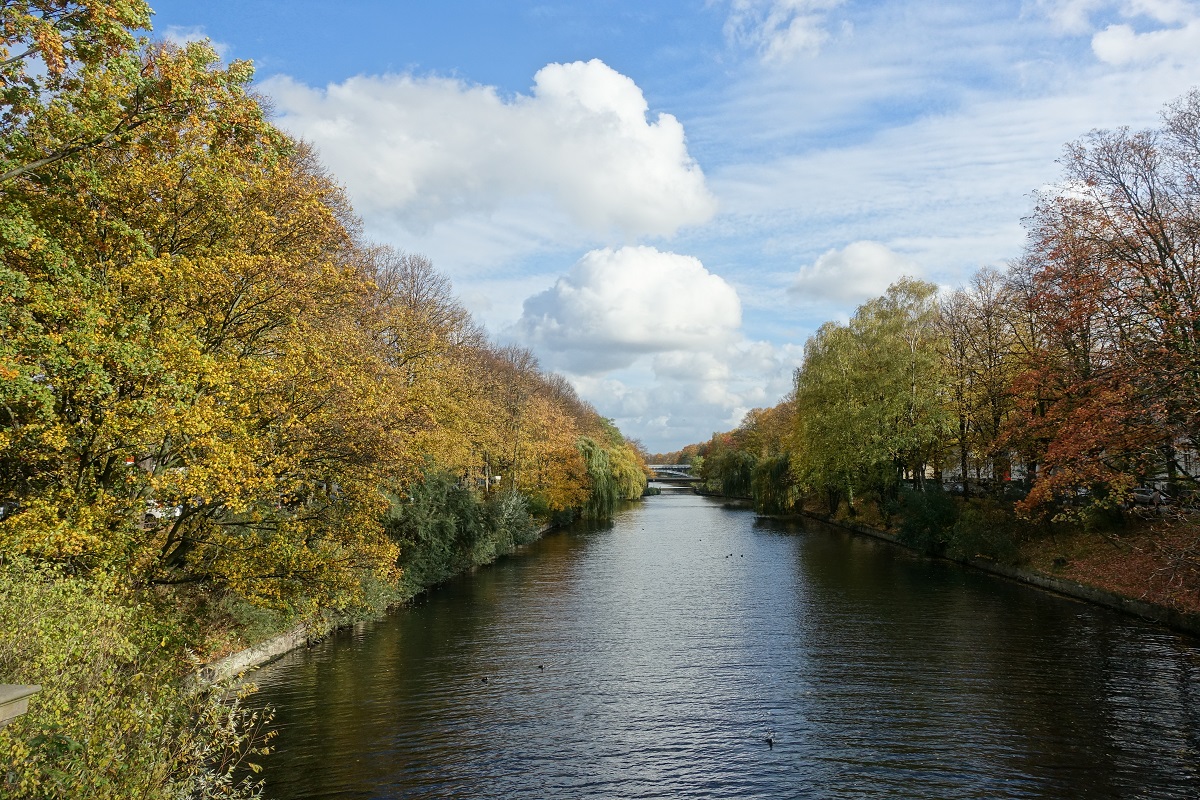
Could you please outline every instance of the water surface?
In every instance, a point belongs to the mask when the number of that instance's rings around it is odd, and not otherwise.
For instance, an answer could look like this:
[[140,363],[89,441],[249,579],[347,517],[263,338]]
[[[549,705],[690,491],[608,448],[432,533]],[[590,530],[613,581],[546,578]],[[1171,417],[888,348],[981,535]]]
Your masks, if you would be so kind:
[[1200,798],[1200,641],[1124,616],[823,526],[757,522],[752,514],[688,494],[664,494],[631,506],[609,528],[555,532],[523,552],[438,589],[410,608],[288,656],[258,674],[263,697],[278,708],[277,752],[265,760],[269,798],[880,798]]

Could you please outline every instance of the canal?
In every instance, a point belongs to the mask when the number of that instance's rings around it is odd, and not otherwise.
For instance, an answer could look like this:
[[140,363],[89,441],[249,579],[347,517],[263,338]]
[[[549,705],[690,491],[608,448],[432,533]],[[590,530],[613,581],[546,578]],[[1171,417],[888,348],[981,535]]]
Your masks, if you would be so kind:
[[885,543],[815,524],[770,523],[695,495],[667,493],[628,507],[610,527],[554,532],[520,554],[456,580],[382,622],[343,632],[307,650],[296,651],[257,674],[262,699],[277,707],[277,752],[264,759],[268,797],[280,800],[327,798],[1200,798],[1200,642],[1119,614],[949,564],[924,559]]

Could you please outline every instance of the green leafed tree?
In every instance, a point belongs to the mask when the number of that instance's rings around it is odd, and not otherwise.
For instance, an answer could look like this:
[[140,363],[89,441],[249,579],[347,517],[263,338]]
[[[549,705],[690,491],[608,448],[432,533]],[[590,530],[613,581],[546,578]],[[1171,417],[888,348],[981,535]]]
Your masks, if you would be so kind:
[[859,307],[849,324],[827,323],[806,344],[804,365],[796,372],[796,424],[793,442],[793,469],[801,486],[824,494],[832,512],[842,500],[852,501],[856,494],[869,493],[882,502],[893,499],[901,481],[907,479],[920,489],[928,466],[938,464],[951,426],[943,395],[936,320],[936,286],[906,278],[890,286],[886,294]]

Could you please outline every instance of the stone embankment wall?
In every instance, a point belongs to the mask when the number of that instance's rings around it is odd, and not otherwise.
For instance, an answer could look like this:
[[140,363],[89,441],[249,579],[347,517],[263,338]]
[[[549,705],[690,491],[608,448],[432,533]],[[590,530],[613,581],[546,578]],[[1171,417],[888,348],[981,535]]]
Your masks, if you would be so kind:
[[[196,677],[200,682],[211,684],[227,680],[264,665],[291,651],[318,641],[333,632],[338,626],[320,628],[304,623],[271,638],[245,649],[204,665],[197,670]],[[537,533],[537,539],[553,529],[553,525],[545,525]],[[348,620],[346,624],[353,624],[354,620]]]
[[312,638],[320,638],[320,636],[311,637],[308,624],[301,624],[290,630],[253,646],[210,663],[201,668],[198,673],[199,680],[208,683],[221,682],[237,676],[249,670],[269,662],[292,650],[308,644]]

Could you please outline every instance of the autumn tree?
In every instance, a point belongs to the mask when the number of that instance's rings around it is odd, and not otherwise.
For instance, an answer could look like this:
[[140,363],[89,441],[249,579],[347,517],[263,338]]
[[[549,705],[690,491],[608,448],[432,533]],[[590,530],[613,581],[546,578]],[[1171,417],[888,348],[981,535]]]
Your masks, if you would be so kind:
[[855,401],[856,345],[852,331],[846,326],[827,321],[805,342],[803,366],[795,371],[796,413],[792,452],[792,468],[798,483],[806,490],[823,495],[830,512],[836,511],[842,499],[852,503],[860,465],[866,460],[862,448],[865,438],[860,417],[860,405]]
[[[46,167],[96,148],[118,153],[135,140],[145,126],[169,120],[182,129],[193,115],[203,113],[214,74],[181,66],[178,58],[137,38],[138,31],[149,31],[151,10],[142,0],[6,0],[0,8],[0,95],[4,105],[0,117],[0,184],[20,178],[47,180]],[[235,62],[230,69],[248,74],[250,67],[246,62]],[[206,57],[196,48],[189,52],[201,61]]]
[[1004,275],[986,267],[976,273],[967,287],[953,292],[941,301],[938,317],[939,349],[943,364],[944,395],[955,421],[955,449],[965,494],[969,494],[971,473],[979,480],[985,472],[994,482],[997,490],[1010,468],[1007,448],[1000,443],[1002,428],[1012,410],[1012,382],[1018,366],[1013,314],[1014,301]]
[[1068,147],[1063,160],[1065,179],[1060,188],[1044,195],[1029,223],[1030,242],[1022,264],[1027,272],[1031,306],[1045,335],[1045,345],[1035,350],[1025,381],[1048,390],[1037,404],[1028,404],[1014,435],[1041,444],[1042,474],[1023,509],[1032,512],[1087,490],[1093,504],[1114,507],[1122,502],[1132,487],[1162,471],[1172,482],[1194,484],[1195,470],[1190,460],[1198,445],[1200,366],[1197,333],[1200,329],[1200,274],[1196,256],[1200,249],[1200,190],[1195,175],[1200,153],[1200,92],[1195,91],[1165,109],[1162,128],[1144,131],[1097,131]]
[[169,74],[207,97],[185,128],[167,116],[147,122],[127,148],[94,148],[40,167],[36,178],[7,183],[3,198],[20,224],[7,228],[4,259],[15,280],[6,281],[5,338],[0,363],[6,374],[0,456],[6,465],[1,492],[24,499],[23,512],[5,523],[7,545],[45,557],[124,566],[147,581],[213,580],[277,600],[297,594],[306,580],[343,589],[353,567],[387,563],[387,544],[365,522],[378,506],[374,470],[387,430],[374,399],[380,362],[365,345],[355,312],[366,285],[350,261],[349,207],[307,151],[271,127],[246,89],[250,73],[240,66],[221,70],[210,47],[157,47],[144,54],[145,69]]

